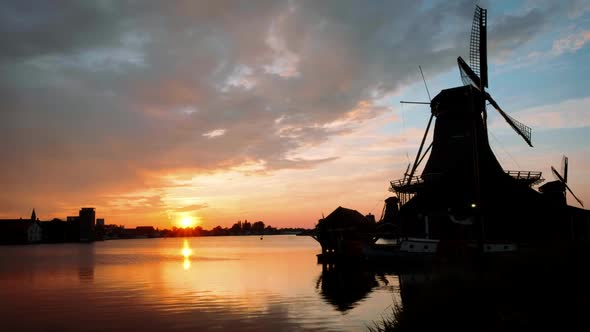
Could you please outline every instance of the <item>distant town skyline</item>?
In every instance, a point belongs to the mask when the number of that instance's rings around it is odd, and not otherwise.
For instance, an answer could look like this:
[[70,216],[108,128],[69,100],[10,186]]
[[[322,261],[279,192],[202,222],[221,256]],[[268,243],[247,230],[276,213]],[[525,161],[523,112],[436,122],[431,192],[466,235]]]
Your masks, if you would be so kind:
[[[270,1],[233,2],[73,2],[66,4],[21,1],[9,2],[0,7],[0,29],[3,47],[0,51],[0,184],[0,218],[29,217],[33,207],[41,220],[66,217],[81,206],[94,206],[107,224],[169,228],[176,226],[229,227],[239,220],[263,221],[276,227],[313,227],[319,218],[341,206],[380,216],[390,181],[402,177],[409,160],[413,160],[429,115],[429,107],[400,105],[399,100],[429,101],[417,66],[423,69],[432,97],[443,89],[461,85],[455,58],[467,55],[474,1],[384,1]],[[506,170],[543,171],[543,178],[552,180],[550,165],[559,169],[562,154],[569,156],[569,184],[579,198],[590,204],[590,92],[587,85],[590,74],[590,5],[588,1],[477,1],[488,10],[490,91],[508,114],[533,128],[533,148],[529,148],[495,113],[489,112],[490,145]]]

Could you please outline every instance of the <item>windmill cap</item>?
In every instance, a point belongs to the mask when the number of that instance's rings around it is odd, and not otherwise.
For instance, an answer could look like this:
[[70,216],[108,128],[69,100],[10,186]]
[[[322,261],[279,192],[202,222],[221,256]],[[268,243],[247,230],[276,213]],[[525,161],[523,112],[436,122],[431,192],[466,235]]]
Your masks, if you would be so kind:
[[431,111],[437,117],[445,113],[450,112],[456,113],[457,112],[466,113],[474,111],[481,112],[482,108],[477,106],[483,102],[483,96],[478,90],[471,86],[467,85],[443,90],[436,96],[433,99],[431,103]]

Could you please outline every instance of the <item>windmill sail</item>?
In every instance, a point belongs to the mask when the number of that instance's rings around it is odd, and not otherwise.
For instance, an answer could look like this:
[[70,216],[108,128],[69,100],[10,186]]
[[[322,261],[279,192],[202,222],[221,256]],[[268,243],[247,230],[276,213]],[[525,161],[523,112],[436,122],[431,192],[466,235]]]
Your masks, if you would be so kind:
[[577,202],[582,206],[584,206],[582,201],[576,196],[567,184],[565,179],[561,176],[553,166],[551,166],[551,169],[553,173],[562,184],[564,185],[565,189],[567,189]]
[[562,173],[560,174],[563,174],[564,181],[567,183],[568,177],[568,157],[564,155],[562,159]]
[[[480,7],[476,6],[472,27],[469,51],[470,54],[469,59],[470,63],[469,65],[459,56],[457,60],[462,80],[465,85],[470,85],[474,87],[484,94],[485,98],[500,114],[511,127],[525,140],[528,145],[532,147],[531,138],[532,132],[531,128],[511,117],[503,111],[495,101],[484,89],[488,86],[487,63],[487,10]],[[484,106],[483,112],[484,122],[487,118],[487,114]]]
[[[485,97],[490,103],[500,114],[511,127],[526,141],[528,145],[532,147],[532,142],[531,140],[532,132],[531,128],[513,118],[504,112],[495,101],[489,93],[485,92]],[[460,70],[462,82],[466,85],[471,85],[477,89],[481,91],[483,87],[482,83],[480,78],[464,60],[460,57],[457,58],[458,64]]]
[[478,89],[479,91],[481,88],[481,84],[479,76],[475,73],[467,63],[460,57],[459,56],[457,60],[460,71],[462,81],[464,85],[471,85]]
[[470,66],[474,72],[480,79],[481,83],[484,87],[488,87],[487,68],[487,10],[476,5],[473,21],[471,34],[469,55]]
[[573,192],[567,184],[565,184],[565,187],[570,193],[579,204],[583,207],[584,205],[582,201],[582,200],[579,199]]
[[464,85],[472,85],[483,91],[485,87],[488,87],[487,62],[487,10],[476,5],[473,21],[469,49],[469,65],[460,57],[458,58],[458,62],[461,73],[461,77]]
[[504,112],[490,95],[486,93],[486,98],[490,103],[500,114],[513,129],[526,141],[528,145],[532,147],[531,138],[532,131],[531,128],[509,116],[509,115]]

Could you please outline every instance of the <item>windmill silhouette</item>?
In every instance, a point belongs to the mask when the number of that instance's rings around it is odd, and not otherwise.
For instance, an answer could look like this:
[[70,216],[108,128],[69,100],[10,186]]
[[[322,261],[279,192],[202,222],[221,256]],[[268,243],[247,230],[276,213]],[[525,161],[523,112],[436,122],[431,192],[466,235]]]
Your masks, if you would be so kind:
[[[528,145],[532,147],[532,129],[505,112],[487,90],[489,86],[487,51],[487,10],[476,5],[469,46],[469,64],[459,56],[457,61],[463,86],[444,89],[429,102],[431,115],[414,163],[404,174],[403,179],[391,181],[390,191],[394,192],[399,199],[399,230],[405,236],[438,238],[449,237],[475,239],[480,231],[486,233],[478,236],[488,239],[513,239],[526,237],[537,232],[534,227],[550,229],[550,217],[556,220],[562,217],[560,210],[563,205],[549,195],[544,195],[531,188],[544,181],[541,171],[504,170],[491,149],[488,139],[487,116],[486,105],[491,105],[507,123]],[[433,119],[435,119],[433,141],[423,154],[422,151]],[[420,175],[416,173],[421,160],[427,160]],[[562,176],[561,185],[573,194]]]
[[553,195],[559,199],[563,201],[564,205],[566,202],[566,195],[568,191],[569,191],[573,198],[583,207],[583,203],[574,193],[567,183],[568,179],[568,157],[564,155],[562,161],[561,173],[559,172],[552,166],[551,167],[552,172],[556,180],[549,182],[538,188],[540,192],[545,193],[549,195]]

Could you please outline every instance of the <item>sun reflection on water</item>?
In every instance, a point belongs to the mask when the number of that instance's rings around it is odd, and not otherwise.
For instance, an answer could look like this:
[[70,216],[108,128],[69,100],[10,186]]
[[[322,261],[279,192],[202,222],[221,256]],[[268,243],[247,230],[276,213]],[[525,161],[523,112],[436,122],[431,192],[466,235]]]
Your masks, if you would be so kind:
[[191,265],[190,257],[192,253],[192,249],[190,248],[187,240],[185,238],[183,242],[183,247],[181,251],[181,253],[184,259],[183,262],[183,266],[184,270],[186,270],[190,269]]

